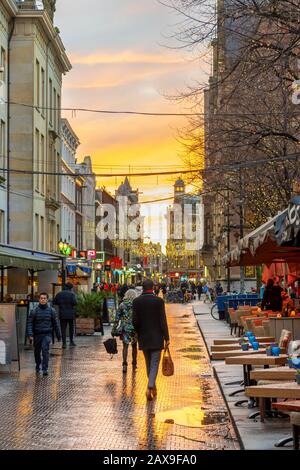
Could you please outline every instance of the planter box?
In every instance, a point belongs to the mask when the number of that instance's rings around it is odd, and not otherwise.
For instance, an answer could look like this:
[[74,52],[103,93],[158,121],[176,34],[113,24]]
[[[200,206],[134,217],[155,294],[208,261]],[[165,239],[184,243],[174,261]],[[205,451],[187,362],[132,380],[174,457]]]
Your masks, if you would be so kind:
[[95,328],[95,320],[92,318],[76,318],[76,334],[79,335],[90,335],[94,334]]

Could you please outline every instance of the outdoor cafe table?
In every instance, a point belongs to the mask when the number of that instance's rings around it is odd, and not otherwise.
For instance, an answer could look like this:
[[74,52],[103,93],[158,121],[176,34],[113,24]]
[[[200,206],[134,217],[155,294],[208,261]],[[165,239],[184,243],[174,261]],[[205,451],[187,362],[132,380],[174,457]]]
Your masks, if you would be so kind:
[[[236,344],[217,345],[212,345],[211,348],[211,352],[221,352],[233,350],[237,349],[241,351],[241,348],[239,343],[234,343]],[[270,345],[270,342],[263,342],[265,343],[259,342],[259,348],[265,348]],[[252,344],[249,343],[249,347],[252,348]]]
[[[286,413],[293,412],[300,412],[300,400],[296,401],[295,400],[291,400],[289,401],[273,403],[272,408],[282,411]],[[278,441],[275,445],[277,447],[281,447],[285,445],[285,444],[293,441],[293,437],[291,436]]]
[[252,369],[252,366],[264,366],[266,369],[270,366],[275,366],[284,365],[287,361],[288,356],[286,354],[282,354],[279,356],[268,356],[264,353],[265,354],[251,354],[245,355],[245,351],[244,354],[240,354],[239,356],[233,356],[225,358],[225,363],[229,365],[242,365],[244,373],[244,382],[245,386],[250,386],[250,373]]
[[[239,342],[241,339],[241,337],[237,337],[239,338],[231,338],[215,339],[213,344],[216,345],[225,345],[239,343]],[[275,342],[275,337],[258,337],[256,338],[258,342],[263,342],[268,343]],[[247,337],[244,338],[247,339]]]
[[[212,352],[210,357],[214,360],[223,360],[229,357],[254,355],[265,354],[266,356],[266,349],[264,348],[257,350],[258,351],[254,350],[243,351],[240,347],[239,349],[235,349],[227,351],[219,352]],[[285,352],[284,348],[281,348],[281,352]]]
[[282,366],[284,367],[273,367],[269,369],[255,369],[250,372],[250,378],[251,380],[255,380],[256,382],[260,380],[283,380],[287,381],[290,380],[294,380],[296,375],[296,369],[290,368],[286,366]]
[[279,382],[272,384],[246,387],[245,394],[246,392],[246,396],[259,399],[260,418],[263,423],[266,413],[266,399],[276,399],[280,398],[287,399],[300,399],[300,386],[295,382]]

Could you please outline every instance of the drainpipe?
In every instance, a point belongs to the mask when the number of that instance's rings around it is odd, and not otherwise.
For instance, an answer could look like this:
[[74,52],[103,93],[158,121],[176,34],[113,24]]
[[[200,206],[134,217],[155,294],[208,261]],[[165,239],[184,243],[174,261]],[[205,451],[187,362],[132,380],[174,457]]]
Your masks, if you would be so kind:
[[8,39],[7,63],[7,122],[7,179],[7,218],[6,216],[7,222],[7,244],[10,244],[10,69],[10,46],[15,27],[15,19],[14,17],[10,23],[10,31]]

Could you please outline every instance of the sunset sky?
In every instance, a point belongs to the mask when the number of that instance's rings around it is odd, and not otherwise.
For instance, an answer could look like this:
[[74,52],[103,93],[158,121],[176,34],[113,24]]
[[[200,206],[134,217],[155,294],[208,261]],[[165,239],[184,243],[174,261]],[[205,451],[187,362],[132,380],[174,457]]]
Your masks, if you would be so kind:
[[[84,2],[69,0],[58,0],[55,23],[60,29],[65,48],[73,66],[72,70],[63,80],[63,107],[70,107],[117,110],[134,110],[150,112],[189,112],[183,105],[165,98],[184,89],[186,85],[205,80],[204,67],[186,51],[164,47],[175,45],[174,40],[166,38],[175,32],[175,23],[181,19],[156,0],[90,0]],[[183,164],[181,158],[182,148],[176,139],[178,130],[186,124],[184,117],[148,117],[117,115],[106,115],[78,112],[75,117],[69,112],[62,113],[70,122],[81,142],[78,154],[79,161],[86,155],[91,155],[95,173],[117,173],[173,170],[175,165],[182,168]],[[173,195],[173,184],[177,177],[151,177],[129,178],[133,188],[139,188],[141,201],[164,198]],[[151,216],[146,219],[152,226],[146,228],[145,233],[155,241],[162,241],[165,235],[158,232],[158,226],[169,202],[143,205],[143,213]],[[124,178],[98,179],[98,186],[106,186],[112,193]]]

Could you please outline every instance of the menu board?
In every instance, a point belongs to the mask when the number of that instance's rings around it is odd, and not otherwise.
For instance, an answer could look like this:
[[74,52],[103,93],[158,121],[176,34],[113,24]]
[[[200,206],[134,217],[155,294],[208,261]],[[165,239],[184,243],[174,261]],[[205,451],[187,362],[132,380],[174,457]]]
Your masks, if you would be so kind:
[[12,361],[19,361],[19,354],[18,347],[17,334],[15,304],[0,304],[0,315],[1,319],[0,324],[0,365],[10,365]]

